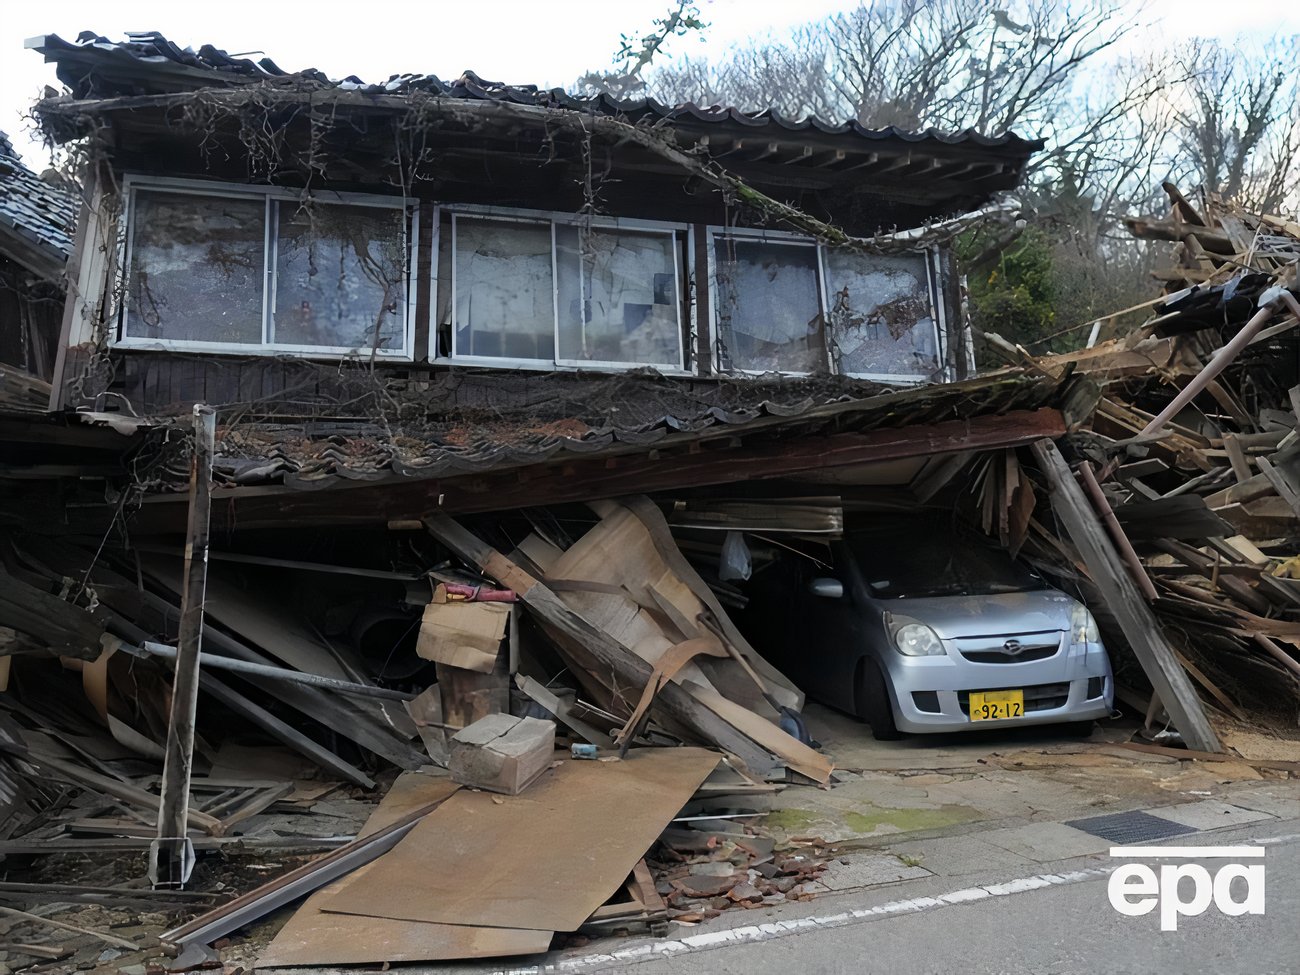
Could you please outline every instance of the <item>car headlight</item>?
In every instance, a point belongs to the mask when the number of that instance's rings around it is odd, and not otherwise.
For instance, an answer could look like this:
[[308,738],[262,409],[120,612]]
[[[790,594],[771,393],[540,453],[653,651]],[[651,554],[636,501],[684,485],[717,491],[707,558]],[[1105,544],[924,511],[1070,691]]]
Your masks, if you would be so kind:
[[932,628],[918,621],[895,617],[894,622],[893,638],[896,648],[905,655],[914,656],[943,655],[945,650],[941,641]]
[[1073,645],[1094,644],[1100,642],[1100,635],[1096,622],[1085,606],[1081,603],[1076,603],[1071,614],[1071,629],[1070,640]]

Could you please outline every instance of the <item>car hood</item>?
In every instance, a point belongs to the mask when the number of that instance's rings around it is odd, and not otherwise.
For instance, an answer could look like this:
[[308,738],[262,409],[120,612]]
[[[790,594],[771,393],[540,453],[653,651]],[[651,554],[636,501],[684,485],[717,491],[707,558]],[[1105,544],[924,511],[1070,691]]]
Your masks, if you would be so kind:
[[880,600],[879,605],[893,615],[910,617],[928,625],[944,640],[962,637],[1002,636],[1051,631],[1067,631],[1070,627],[1072,610],[1078,603],[1074,598],[1052,588],[1035,591],[986,595],[958,595]]

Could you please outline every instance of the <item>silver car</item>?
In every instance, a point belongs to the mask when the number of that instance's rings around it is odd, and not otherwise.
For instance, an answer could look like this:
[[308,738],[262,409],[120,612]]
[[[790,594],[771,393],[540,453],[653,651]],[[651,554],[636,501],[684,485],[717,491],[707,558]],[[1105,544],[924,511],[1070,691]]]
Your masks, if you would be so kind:
[[904,733],[946,732],[1019,725],[1068,723],[1080,733],[1111,712],[1113,696],[1112,670],[1093,618],[1080,601],[1046,584],[1038,575],[983,539],[930,520],[897,518],[888,521],[851,524],[842,541],[832,544],[829,561],[823,556],[783,559],[766,580],[757,572],[750,593],[754,638],[808,695],[868,721],[876,738],[893,739]]

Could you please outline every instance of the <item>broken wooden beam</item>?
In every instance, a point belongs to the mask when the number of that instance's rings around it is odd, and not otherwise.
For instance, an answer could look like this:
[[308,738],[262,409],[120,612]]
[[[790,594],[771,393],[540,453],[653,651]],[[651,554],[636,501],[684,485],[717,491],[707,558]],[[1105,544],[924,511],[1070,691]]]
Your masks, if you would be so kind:
[[1048,439],[1033,444],[1032,449],[1052,490],[1053,506],[1082,557],[1093,582],[1101,593],[1110,612],[1114,614],[1126,638],[1173,721],[1189,746],[1207,752],[1218,752],[1221,747],[1194,688],[1165,637],[1152,611],[1134,582],[1095,511],[1054,443]]

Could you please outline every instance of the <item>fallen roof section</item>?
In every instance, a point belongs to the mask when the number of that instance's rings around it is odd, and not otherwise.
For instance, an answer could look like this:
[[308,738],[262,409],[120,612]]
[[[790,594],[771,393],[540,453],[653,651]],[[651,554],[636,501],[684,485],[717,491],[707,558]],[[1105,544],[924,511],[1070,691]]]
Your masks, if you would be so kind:
[[77,216],[78,198],[69,189],[41,177],[24,165],[5,133],[0,132],[0,255],[8,257],[43,279],[61,284],[65,264],[71,250],[73,227]]

